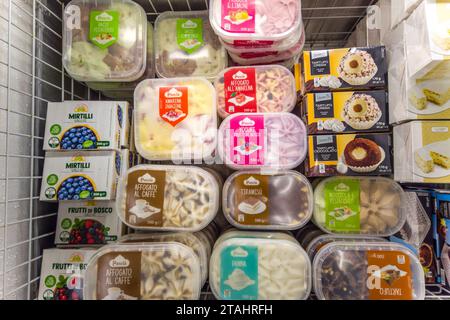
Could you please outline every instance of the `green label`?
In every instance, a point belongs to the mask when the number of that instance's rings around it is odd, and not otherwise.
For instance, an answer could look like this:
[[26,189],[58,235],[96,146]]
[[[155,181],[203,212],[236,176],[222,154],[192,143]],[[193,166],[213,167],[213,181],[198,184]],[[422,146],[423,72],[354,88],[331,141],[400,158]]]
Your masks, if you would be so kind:
[[221,257],[220,294],[223,299],[230,300],[258,300],[258,251],[257,247],[245,246],[232,246],[224,249],[221,253]]
[[326,183],[324,192],[325,198],[326,220],[326,228],[332,231],[345,232],[358,232],[360,229],[360,181],[352,179],[338,179]]
[[44,281],[46,287],[51,288],[55,286],[56,284],[56,280],[55,276],[51,275],[50,275],[46,277]]
[[119,13],[116,11],[106,10],[108,11],[90,11],[90,22],[89,37],[92,43],[98,47],[103,49],[107,48],[117,42],[118,38],[119,30]]
[[53,186],[58,182],[58,176],[55,174],[50,174],[47,178],[47,183],[48,185]]
[[50,133],[53,135],[58,135],[61,131],[61,126],[59,124],[55,124],[50,127]]
[[203,23],[201,18],[194,19],[177,19],[177,41],[179,48],[189,54],[193,53],[200,48],[203,44]]

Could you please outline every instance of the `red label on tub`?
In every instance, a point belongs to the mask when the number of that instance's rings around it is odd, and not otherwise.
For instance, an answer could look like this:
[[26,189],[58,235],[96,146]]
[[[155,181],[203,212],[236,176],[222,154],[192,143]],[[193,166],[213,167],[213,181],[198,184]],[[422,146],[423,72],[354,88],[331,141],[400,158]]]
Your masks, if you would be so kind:
[[161,118],[173,126],[175,126],[186,118],[188,114],[188,87],[159,87],[159,113]]
[[225,30],[229,32],[244,33],[255,33],[255,0],[222,0],[222,6],[221,27]]
[[274,43],[274,41],[266,40],[234,40],[232,44],[233,47],[238,48],[264,48],[272,46]]
[[234,68],[224,73],[225,111],[230,114],[242,112],[257,112],[256,79],[256,72],[255,68],[250,67],[248,68]]
[[278,53],[277,51],[267,51],[263,52],[250,52],[240,53],[239,56],[240,58],[247,59],[258,58],[270,56],[275,55],[279,54]]
[[252,166],[265,165],[264,157],[266,142],[266,131],[264,127],[264,116],[260,115],[243,115],[241,116],[237,116],[230,120],[230,131],[229,135],[230,139],[230,148],[229,152],[231,163],[238,165],[248,165]]

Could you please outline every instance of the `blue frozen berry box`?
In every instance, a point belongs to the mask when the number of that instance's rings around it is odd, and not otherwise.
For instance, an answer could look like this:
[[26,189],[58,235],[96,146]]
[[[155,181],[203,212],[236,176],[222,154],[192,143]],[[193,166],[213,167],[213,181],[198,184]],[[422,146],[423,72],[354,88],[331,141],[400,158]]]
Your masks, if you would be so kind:
[[54,151],[61,150],[65,151],[76,150],[118,150],[122,148],[128,148],[129,144],[130,120],[131,107],[128,102],[114,101],[67,101],[56,103],[49,103],[47,110],[47,117],[43,147],[47,151]]
[[45,157],[41,189],[40,200],[45,201],[84,200],[113,200],[115,197],[117,182],[122,167],[121,163],[122,157],[117,155],[121,153],[117,151],[100,151],[96,152],[84,151],[69,151],[67,152],[47,152]]

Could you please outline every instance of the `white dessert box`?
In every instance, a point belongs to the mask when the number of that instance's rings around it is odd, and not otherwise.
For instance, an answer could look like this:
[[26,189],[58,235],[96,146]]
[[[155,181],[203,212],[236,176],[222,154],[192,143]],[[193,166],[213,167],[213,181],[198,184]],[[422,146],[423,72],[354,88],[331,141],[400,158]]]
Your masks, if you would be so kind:
[[422,2],[424,0],[388,0],[390,3],[390,18],[391,22],[390,24],[391,28],[394,28],[405,19],[409,17],[414,11]]
[[394,127],[394,175],[396,181],[404,183],[426,183],[441,184],[450,183],[450,121],[411,121]]

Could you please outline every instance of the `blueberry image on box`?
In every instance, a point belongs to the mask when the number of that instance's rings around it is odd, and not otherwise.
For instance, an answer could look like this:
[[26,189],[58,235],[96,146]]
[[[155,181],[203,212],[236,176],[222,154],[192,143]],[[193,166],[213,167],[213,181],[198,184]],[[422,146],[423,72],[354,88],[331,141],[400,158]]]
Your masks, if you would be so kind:
[[121,157],[120,153],[117,152],[115,156],[115,166],[117,174],[120,176],[121,172]]
[[57,282],[56,287],[54,290],[53,300],[83,300],[82,283],[83,281],[81,277],[76,275],[67,277],[60,275],[58,279],[58,284]]
[[123,113],[122,109],[119,105],[117,108],[117,116],[119,124],[119,125],[122,129]]
[[105,244],[106,242],[105,238],[108,234],[109,228],[106,227],[101,223],[95,220],[89,219],[83,220],[75,219],[74,224],[70,232],[69,240],[69,244]]
[[70,129],[66,131],[62,137],[61,142],[61,149],[66,150],[72,150],[93,149],[97,149],[97,144],[98,138],[93,130],[87,127],[83,126],[78,126]]
[[76,176],[65,179],[61,184],[58,190],[58,200],[88,200],[93,199],[94,188],[91,182],[87,178],[80,176]]

